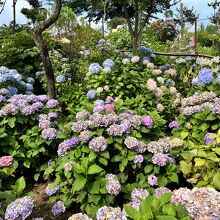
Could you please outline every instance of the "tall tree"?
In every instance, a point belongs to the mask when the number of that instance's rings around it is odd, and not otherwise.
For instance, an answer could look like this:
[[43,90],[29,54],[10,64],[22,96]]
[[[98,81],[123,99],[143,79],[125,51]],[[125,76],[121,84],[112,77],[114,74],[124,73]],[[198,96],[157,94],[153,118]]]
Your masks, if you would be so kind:
[[[150,21],[151,18],[155,18],[156,14],[162,12],[166,9],[169,9],[170,7],[178,2],[178,0],[119,0],[109,0],[106,4],[106,13],[105,20],[114,18],[119,15],[127,20],[128,27],[132,42],[132,48],[134,53],[136,53],[141,40],[142,34],[145,27]],[[103,15],[103,11],[94,6],[100,4],[104,0],[87,0],[83,1],[75,0],[70,0],[68,4],[76,11],[74,12],[78,13],[87,12],[87,16],[90,20],[97,21],[101,19]]]
[[180,28],[181,38],[183,38],[184,31],[187,23],[192,25],[194,23],[195,19],[196,16],[198,19],[198,15],[196,15],[196,11],[195,13],[193,6],[192,8],[189,8],[183,5],[183,3],[180,3],[180,7],[176,9],[177,13],[176,15],[175,13],[174,23],[175,21],[175,23],[180,25]]
[[216,0],[213,2],[208,4],[208,6],[213,8],[214,10],[214,14],[211,18],[211,21],[212,23],[218,25],[216,26],[220,26],[220,2],[217,0]]
[[[55,0],[55,3],[53,13],[46,19],[42,21],[42,18],[38,20],[38,24],[34,27],[33,31],[33,35],[35,43],[38,47],[40,51],[40,54],[43,64],[47,80],[48,88],[48,94],[50,98],[56,98],[56,94],[55,79],[54,73],[50,59],[48,49],[45,41],[43,37],[43,32],[56,22],[60,14],[62,6],[61,0]],[[26,10],[26,14],[28,14],[30,18],[35,19],[36,19],[37,13],[38,11],[40,15],[40,13],[41,5],[38,0],[28,0],[29,4],[35,9],[36,15],[30,11]]]

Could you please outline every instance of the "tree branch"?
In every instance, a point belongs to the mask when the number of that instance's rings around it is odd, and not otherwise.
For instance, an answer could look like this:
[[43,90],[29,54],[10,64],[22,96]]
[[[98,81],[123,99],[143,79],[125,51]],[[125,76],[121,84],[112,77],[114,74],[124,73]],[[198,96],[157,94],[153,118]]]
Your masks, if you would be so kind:
[[58,18],[59,17],[62,6],[61,0],[55,0],[55,9],[53,14],[47,19],[41,23],[36,27],[34,31],[37,32],[41,33],[54,23]]
[[3,11],[7,0],[4,1],[2,1],[1,4],[2,5],[0,11],[0,15]]

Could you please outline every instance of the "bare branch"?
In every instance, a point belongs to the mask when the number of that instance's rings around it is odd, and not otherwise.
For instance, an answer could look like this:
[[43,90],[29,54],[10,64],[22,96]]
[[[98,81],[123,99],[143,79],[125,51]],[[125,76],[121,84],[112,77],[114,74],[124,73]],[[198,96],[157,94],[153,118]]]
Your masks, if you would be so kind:
[[35,32],[37,32],[41,33],[54,23],[58,18],[59,17],[62,6],[61,0],[56,0],[55,3],[55,9],[53,14],[47,19],[41,23],[35,28]]
[[4,1],[1,1],[0,4],[1,8],[0,11],[0,15],[3,11],[7,0]]

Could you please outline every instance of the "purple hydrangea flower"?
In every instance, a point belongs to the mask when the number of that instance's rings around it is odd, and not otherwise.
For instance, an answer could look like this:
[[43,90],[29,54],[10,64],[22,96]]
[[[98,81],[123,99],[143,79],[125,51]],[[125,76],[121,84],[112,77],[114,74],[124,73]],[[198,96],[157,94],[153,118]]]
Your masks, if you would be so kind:
[[[126,214],[123,210],[122,212],[120,207],[115,208],[111,207],[104,206],[100,208],[99,208],[96,214],[96,219],[99,220],[127,220]],[[86,218],[85,220],[87,220]]]
[[142,123],[142,124],[150,128],[152,127],[154,123],[153,119],[149,116],[145,116],[144,118],[143,116]]
[[115,196],[119,194],[121,190],[121,185],[116,175],[111,174],[107,174],[105,177],[106,181],[106,189],[109,194],[114,195],[115,195]]
[[141,155],[136,155],[134,159],[134,163],[142,163],[144,161],[144,157]]
[[96,63],[92,63],[89,67],[89,72],[91,73],[95,73],[96,74],[100,72],[102,68],[101,68],[100,64]]
[[48,114],[48,119],[54,119],[58,117],[58,114],[55,112],[51,112],[49,113]]
[[65,212],[66,208],[63,202],[61,201],[59,201],[55,203],[52,207],[52,212],[54,216],[59,216]]
[[94,99],[96,96],[96,91],[94,90],[90,90],[88,91],[86,96],[90,99]]
[[52,188],[50,183],[49,185],[48,183],[48,185],[45,190],[45,193],[49,196],[51,196],[55,194],[59,191],[60,187],[58,186],[56,186]]
[[17,199],[8,205],[8,206],[5,213],[5,219],[10,220],[23,220],[27,218],[32,212],[32,210],[34,206],[34,202],[32,198],[27,196],[26,197],[18,199]]
[[198,77],[198,83],[201,84],[208,84],[212,82],[213,80],[214,79],[212,70],[205,68],[203,68],[199,73],[197,77]]
[[153,186],[158,185],[158,178],[156,176],[152,175],[151,174],[148,178],[148,181],[149,185]]
[[51,140],[55,139],[57,133],[56,129],[52,128],[46,128],[48,129],[44,129],[41,134],[42,138],[46,140]]
[[58,156],[62,156],[66,155],[67,151],[71,149],[73,147],[79,143],[79,139],[77,137],[73,137],[70,139],[64,140],[63,142],[59,144],[57,154],[58,152]]
[[214,136],[214,133],[206,133],[205,137],[204,138],[206,144],[212,143],[214,140],[210,135],[211,134],[212,135],[213,134]]
[[158,153],[156,154],[154,154],[152,158],[152,163],[155,164],[159,166],[165,166],[169,160],[168,156],[166,154]]
[[96,152],[104,151],[107,147],[107,142],[105,138],[101,136],[100,137],[96,137],[92,139],[89,143],[89,148],[95,151]]
[[5,101],[5,97],[1,95],[0,96],[0,102],[1,102]]
[[48,100],[48,101],[46,105],[47,108],[54,108],[58,107],[59,103],[58,100],[52,99]]
[[180,126],[179,122],[178,122],[174,120],[175,121],[171,121],[168,126],[170,127],[168,128],[178,128]]

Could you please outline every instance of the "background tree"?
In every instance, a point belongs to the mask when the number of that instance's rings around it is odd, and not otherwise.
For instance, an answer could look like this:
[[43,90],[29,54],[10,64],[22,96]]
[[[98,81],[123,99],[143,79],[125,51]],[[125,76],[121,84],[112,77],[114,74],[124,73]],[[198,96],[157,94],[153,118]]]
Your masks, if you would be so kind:
[[[45,72],[47,80],[48,88],[48,94],[50,98],[56,98],[56,93],[55,80],[54,73],[50,59],[48,49],[45,41],[43,37],[43,32],[56,22],[60,14],[62,6],[61,0],[55,0],[55,4],[53,13],[46,19],[42,21],[39,21],[36,27],[32,30],[33,32],[33,36],[35,43],[38,47],[40,51],[40,56],[43,63],[43,65]],[[41,5],[38,0],[29,0],[29,2],[32,7],[36,12],[36,16],[41,14]],[[30,11],[26,10],[26,12],[30,12],[30,13],[27,14],[31,16],[31,10]],[[35,20],[37,18],[35,16],[34,18]],[[37,11],[38,12],[40,13],[38,15]],[[30,18],[33,18],[30,16]],[[34,16],[34,12],[33,15]]]
[[213,8],[214,10],[214,14],[211,18],[211,22],[214,24],[216,24],[219,28],[220,24],[220,2],[217,0],[216,0],[213,2],[208,4],[208,6]]
[[[132,49],[134,53],[137,53],[137,49],[140,44],[142,34],[144,29],[146,25],[150,22],[151,18],[156,18],[156,13],[162,13],[165,9],[169,9],[169,8],[174,5],[179,1],[175,0],[123,0],[125,1],[117,0],[109,0],[106,5],[106,13],[105,20],[114,18],[119,15],[124,18],[125,18],[127,23],[132,42]],[[91,21],[99,21],[103,15],[103,11],[98,9],[98,7],[94,7],[94,3],[97,6],[102,2],[101,0],[97,1],[91,0],[87,0],[86,2],[80,3],[82,1],[76,0],[72,0],[68,3],[78,14],[82,14],[82,12],[87,12],[87,17]]]
[[73,11],[72,9],[67,6],[63,6],[61,10],[60,16],[59,16],[58,20],[54,23],[52,29],[53,27],[53,32],[55,32],[57,37],[60,38],[66,36],[72,36],[74,33],[75,29],[77,25],[77,19],[76,15]]
[[180,3],[180,7],[176,9],[177,13],[176,15],[175,13],[174,22],[179,25],[180,25],[180,28],[181,38],[183,38],[184,31],[186,27],[187,23],[188,24],[192,25],[194,23],[195,19],[196,16],[198,19],[198,15],[196,15],[196,11],[195,13],[193,6],[191,9],[183,5],[183,3]]

